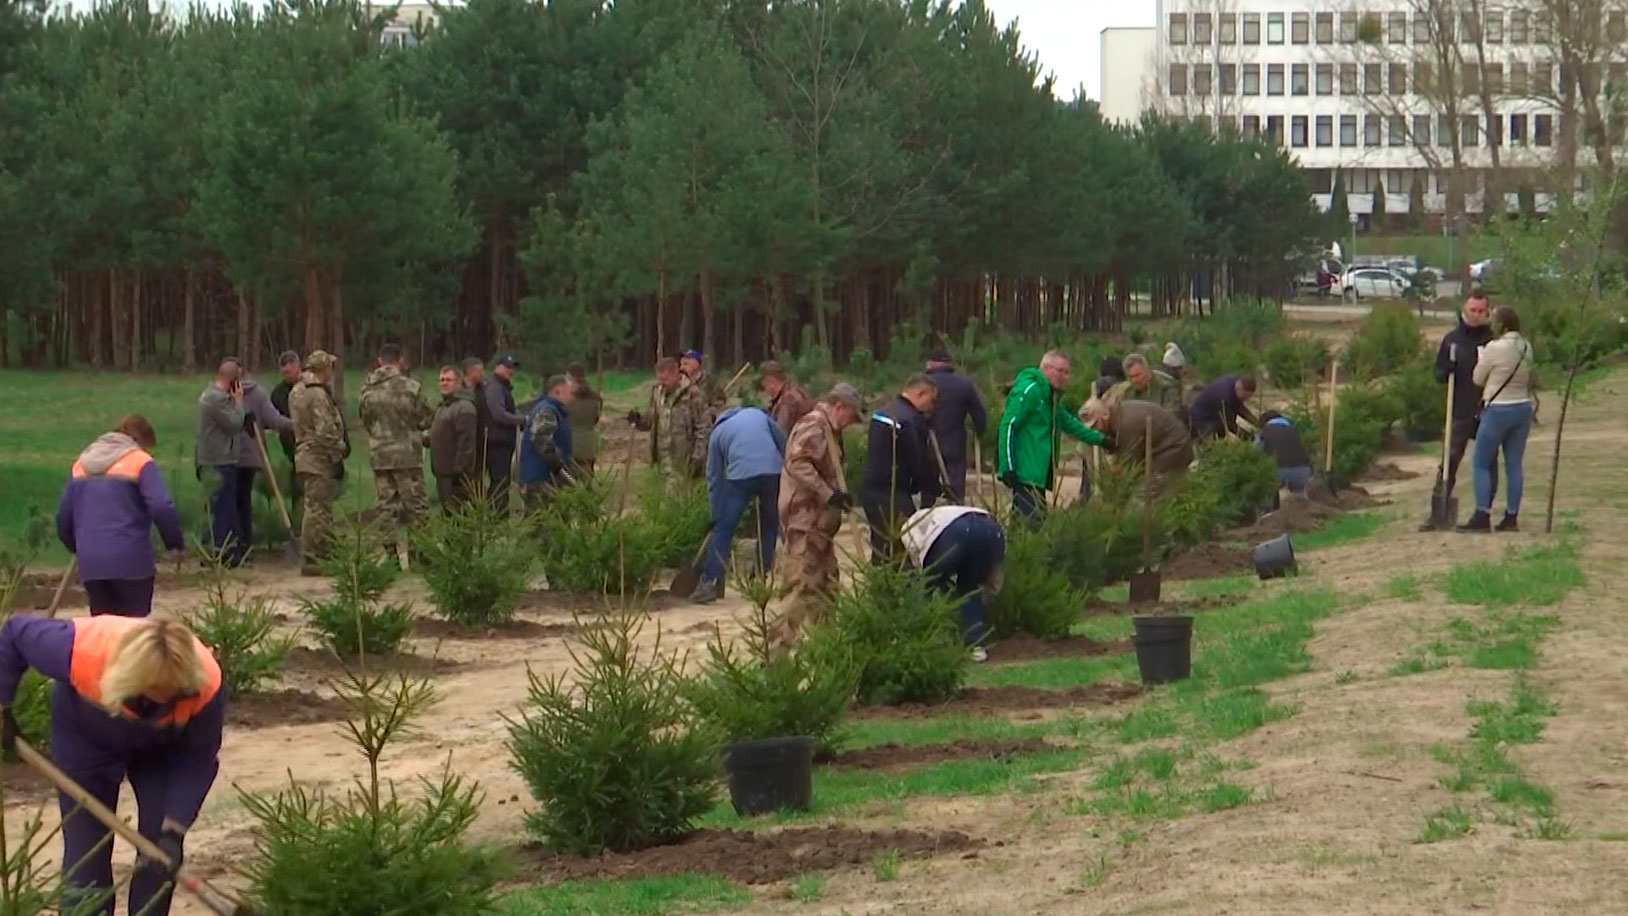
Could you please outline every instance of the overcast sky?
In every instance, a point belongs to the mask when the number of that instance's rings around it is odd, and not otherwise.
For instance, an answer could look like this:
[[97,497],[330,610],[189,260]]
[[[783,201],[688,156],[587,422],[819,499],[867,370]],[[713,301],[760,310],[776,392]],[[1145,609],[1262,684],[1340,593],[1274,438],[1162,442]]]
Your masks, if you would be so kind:
[[1083,84],[1091,98],[1100,98],[1100,33],[1103,28],[1123,26],[1153,26],[1155,16],[1155,0],[984,0],[989,9],[1004,23],[1017,19],[1023,43],[1038,54],[1044,70],[1055,73],[1058,78],[1057,95],[1061,98],[1072,98],[1074,87]]

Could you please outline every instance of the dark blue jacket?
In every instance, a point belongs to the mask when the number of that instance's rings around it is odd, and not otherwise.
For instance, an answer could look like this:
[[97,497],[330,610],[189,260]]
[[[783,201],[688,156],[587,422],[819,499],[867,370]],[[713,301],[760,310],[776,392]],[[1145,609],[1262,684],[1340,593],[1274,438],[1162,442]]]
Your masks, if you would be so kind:
[[1190,407],[1189,415],[1194,428],[1203,428],[1207,426],[1218,429],[1236,430],[1236,418],[1241,417],[1257,426],[1254,415],[1237,393],[1236,384],[1241,376],[1237,374],[1227,374],[1220,377],[1202,390]]
[[[568,415],[563,405],[554,397],[544,397],[536,403],[526,421],[521,445],[520,480],[521,484],[535,484],[558,479],[562,470],[573,461],[571,430]],[[532,431],[539,418],[546,411],[552,413],[555,425],[550,440],[552,455],[541,454],[533,443]]]
[[974,431],[981,436],[987,425],[987,412],[974,384],[969,378],[950,367],[928,369],[925,374],[936,385],[937,393],[934,409],[928,420],[929,427],[935,434],[946,465],[952,475],[964,468],[967,460],[967,420],[971,420]]
[[862,489],[867,496],[883,500],[896,496],[922,495],[928,507],[943,491],[927,435],[927,420],[901,395],[885,408],[872,414],[869,431],[867,460],[862,477]]
[[60,542],[77,557],[80,581],[142,579],[154,577],[156,568],[149,530],[156,525],[164,544],[170,550],[182,550],[185,545],[181,521],[155,461],[129,437],[121,433],[106,433],[81,453],[60,501],[55,521]]

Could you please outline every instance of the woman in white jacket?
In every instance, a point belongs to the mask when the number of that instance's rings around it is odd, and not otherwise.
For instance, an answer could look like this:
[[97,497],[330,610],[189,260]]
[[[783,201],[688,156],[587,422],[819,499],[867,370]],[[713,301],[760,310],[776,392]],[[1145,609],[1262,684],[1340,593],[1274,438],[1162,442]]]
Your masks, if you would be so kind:
[[1508,305],[1496,308],[1493,320],[1497,336],[1482,349],[1472,377],[1483,393],[1483,408],[1473,454],[1474,488],[1477,502],[1474,514],[1459,530],[1469,532],[1492,531],[1491,516],[1498,451],[1502,450],[1507,481],[1505,514],[1495,530],[1518,531],[1518,516],[1524,486],[1523,455],[1535,413],[1534,353],[1531,343],[1521,335],[1518,313]]

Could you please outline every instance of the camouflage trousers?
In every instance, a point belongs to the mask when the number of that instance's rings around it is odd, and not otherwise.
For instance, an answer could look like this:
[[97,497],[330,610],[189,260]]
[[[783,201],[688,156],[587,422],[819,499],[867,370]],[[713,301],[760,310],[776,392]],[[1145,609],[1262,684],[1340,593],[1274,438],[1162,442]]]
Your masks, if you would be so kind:
[[429,503],[422,469],[397,469],[393,470],[375,470],[376,499],[379,529],[385,544],[396,544],[403,528],[410,528],[428,514]]
[[333,529],[333,506],[338,496],[340,483],[338,479],[326,475],[302,472],[297,475],[302,489],[303,514],[301,526],[301,541],[304,558],[308,563],[327,557]]
[[771,635],[771,645],[790,646],[797,642],[804,628],[820,621],[838,585],[838,567],[834,535],[818,530],[789,528],[784,531],[783,574],[786,585],[779,618]]
[[538,512],[552,502],[555,494],[559,490],[559,485],[550,479],[541,482],[519,485],[524,509],[528,514]]

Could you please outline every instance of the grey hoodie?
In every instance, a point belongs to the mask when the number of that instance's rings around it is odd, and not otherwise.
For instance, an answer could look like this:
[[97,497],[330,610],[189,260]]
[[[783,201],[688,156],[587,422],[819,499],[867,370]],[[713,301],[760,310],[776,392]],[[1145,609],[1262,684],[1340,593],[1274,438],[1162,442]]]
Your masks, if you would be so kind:
[[210,383],[199,397],[199,412],[195,451],[195,463],[200,466],[234,466],[238,460],[237,437],[242,433],[245,410],[233,401],[231,395]]

